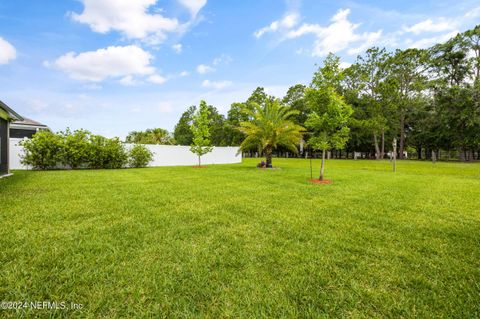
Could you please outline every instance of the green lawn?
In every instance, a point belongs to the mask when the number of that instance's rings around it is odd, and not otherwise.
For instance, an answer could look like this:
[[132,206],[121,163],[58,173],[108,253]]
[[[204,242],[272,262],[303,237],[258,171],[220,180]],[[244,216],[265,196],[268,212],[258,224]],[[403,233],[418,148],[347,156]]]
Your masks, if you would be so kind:
[[[397,174],[392,173],[389,161],[327,161],[326,177],[334,180],[332,185],[309,185],[309,162],[301,159],[274,159],[274,163],[283,169],[275,171],[255,170],[256,160],[244,160],[244,164],[211,166],[204,169],[185,167],[87,171],[17,171],[13,177],[0,180],[0,301],[62,301],[83,304],[82,310],[0,310],[0,317],[34,316],[85,317],[249,318],[260,317],[281,318],[340,317],[363,318],[381,317],[398,318],[480,318],[480,164],[399,162]],[[320,163],[314,160],[315,175]]]

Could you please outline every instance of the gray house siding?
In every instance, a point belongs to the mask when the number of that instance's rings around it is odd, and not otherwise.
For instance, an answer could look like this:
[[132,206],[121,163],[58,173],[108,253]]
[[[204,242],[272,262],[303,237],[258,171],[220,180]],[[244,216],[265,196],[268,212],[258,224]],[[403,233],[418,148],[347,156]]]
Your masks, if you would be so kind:
[[8,174],[8,145],[9,139],[8,134],[9,122],[2,118],[0,118],[0,176],[3,175]]
[[33,136],[37,131],[33,130],[21,129],[16,129],[10,128],[10,138],[32,138]]

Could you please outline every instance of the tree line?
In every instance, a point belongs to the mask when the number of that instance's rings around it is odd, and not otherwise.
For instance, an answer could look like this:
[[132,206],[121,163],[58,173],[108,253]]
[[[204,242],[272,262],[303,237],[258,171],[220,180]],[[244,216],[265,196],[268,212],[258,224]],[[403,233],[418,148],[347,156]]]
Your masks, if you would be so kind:
[[[271,109],[273,102],[294,112],[288,115],[294,124],[304,128],[302,143],[304,149],[327,149],[336,156],[353,157],[353,152],[361,152],[365,157],[381,159],[391,152],[393,138],[398,139],[398,156],[401,160],[408,154],[420,159],[436,159],[442,151],[444,158],[456,157],[464,161],[480,159],[480,25],[427,49],[411,49],[388,51],[383,48],[373,47],[357,57],[356,61],[347,68],[340,68],[340,59],[331,53],[315,73],[309,85],[297,84],[291,86],[284,97],[280,98],[268,95],[262,87],[257,87],[246,101],[232,103],[226,117],[213,106],[207,104],[210,129],[210,140],[213,146],[241,145],[248,135],[243,124],[254,120],[257,113]],[[197,107],[192,105],[181,116],[172,134],[160,129],[143,132],[131,132],[126,141],[141,143],[192,145],[194,137],[191,128]],[[281,145],[273,150],[264,150],[253,144],[243,149],[258,153],[271,152],[283,153],[292,149]],[[320,137],[330,135],[327,140]]]

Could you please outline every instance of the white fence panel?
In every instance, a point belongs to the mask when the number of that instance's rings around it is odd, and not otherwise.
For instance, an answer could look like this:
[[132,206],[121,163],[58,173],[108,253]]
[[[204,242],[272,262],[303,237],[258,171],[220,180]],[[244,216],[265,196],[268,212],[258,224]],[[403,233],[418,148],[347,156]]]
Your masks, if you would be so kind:
[[[183,166],[198,165],[198,159],[197,155],[191,152],[188,146],[154,145],[145,145],[153,154],[153,160],[149,165],[150,167],[161,166]],[[241,163],[242,157],[238,147],[214,147],[212,152],[204,155],[201,159],[202,164],[226,164]],[[23,147],[18,144],[23,139],[10,138],[10,152],[9,156],[10,160],[10,169],[14,170],[17,169],[30,169],[21,163],[20,160],[23,153]],[[133,144],[125,144],[127,149],[131,148]]]
[[24,169],[28,169],[30,168],[26,166],[21,163],[21,159],[20,155],[23,154],[23,147],[19,145],[19,142],[23,140],[24,139],[16,138],[10,138],[9,153],[9,166],[11,170]]

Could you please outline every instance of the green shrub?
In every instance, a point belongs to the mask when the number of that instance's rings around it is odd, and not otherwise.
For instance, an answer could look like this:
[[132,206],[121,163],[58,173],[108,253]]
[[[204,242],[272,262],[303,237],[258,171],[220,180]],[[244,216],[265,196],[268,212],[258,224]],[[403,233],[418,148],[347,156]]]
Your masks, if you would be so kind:
[[88,165],[90,168],[101,169],[101,168],[110,169],[122,168],[126,166],[128,162],[128,154],[123,145],[118,138],[109,139],[99,135],[90,135],[90,155]]
[[88,166],[91,168],[96,169],[100,169],[104,167],[104,164],[106,160],[105,158],[105,154],[104,149],[106,144],[107,138],[104,137],[99,135],[91,135],[90,138],[90,156],[88,162]]
[[128,162],[128,154],[122,142],[118,138],[114,138],[110,139],[106,138],[102,151],[103,163],[103,168],[109,169],[113,169],[122,168],[126,166]]
[[22,164],[31,166],[35,169],[46,169],[55,168],[61,160],[62,138],[57,134],[47,131],[39,131],[30,139],[21,141],[20,143],[24,149],[24,153],[21,157]]
[[66,131],[59,134],[62,140],[62,148],[60,156],[62,164],[66,165],[73,169],[75,169],[83,164],[88,163],[91,152],[91,145],[89,140],[90,132],[82,129],[73,131],[73,132],[68,129]]
[[153,158],[153,154],[149,149],[142,145],[136,144],[130,149],[129,154],[129,166],[132,167],[136,168],[145,167],[151,162]]
[[32,139],[22,141],[21,144],[24,148],[24,153],[22,157],[22,163],[31,166],[35,169],[45,169],[54,168],[61,164],[73,169],[84,166],[97,169],[111,169],[122,168],[127,166],[138,167],[146,166],[153,156],[150,154],[146,154],[137,148],[133,153],[127,152],[122,142],[117,138],[110,139],[99,135],[94,135],[84,130],[70,131],[68,128],[65,132],[55,133],[47,131],[43,131],[36,133]]

